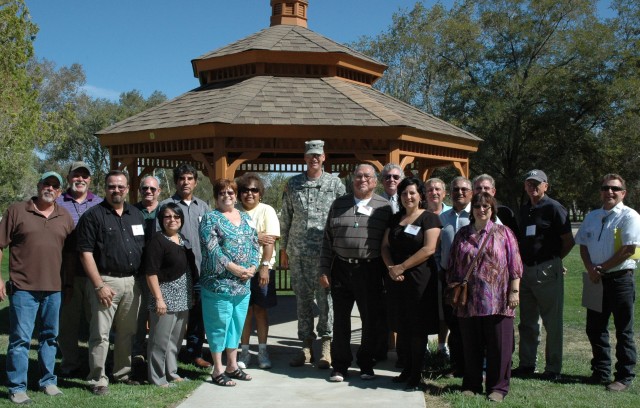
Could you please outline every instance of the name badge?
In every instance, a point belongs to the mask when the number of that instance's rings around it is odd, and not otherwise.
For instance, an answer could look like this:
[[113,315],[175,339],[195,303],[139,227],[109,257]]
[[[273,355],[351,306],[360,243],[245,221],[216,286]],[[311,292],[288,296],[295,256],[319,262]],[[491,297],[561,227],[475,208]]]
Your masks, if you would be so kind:
[[535,236],[536,234],[536,225],[530,225],[526,227],[526,236]]
[[415,236],[420,231],[421,227],[416,225],[407,225],[404,230],[404,232]]
[[369,206],[358,206],[357,209],[357,213],[359,214],[363,214],[369,216],[371,215],[373,209]]
[[247,222],[251,228],[256,229],[256,225],[255,221],[251,219],[252,220],[247,220]]
[[144,236],[144,230],[142,225],[141,224],[139,225],[132,225],[133,235],[136,236]]

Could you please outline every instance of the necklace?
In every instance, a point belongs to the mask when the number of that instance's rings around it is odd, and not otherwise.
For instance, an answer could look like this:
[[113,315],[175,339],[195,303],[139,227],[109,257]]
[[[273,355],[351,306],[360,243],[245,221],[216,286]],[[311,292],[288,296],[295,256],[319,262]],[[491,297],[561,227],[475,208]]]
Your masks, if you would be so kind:
[[359,226],[359,220],[361,216],[361,214],[358,214],[357,210],[358,208],[357,204],[354,208],[354,217],[355,219],[353,227],[356,228],[360,227]]

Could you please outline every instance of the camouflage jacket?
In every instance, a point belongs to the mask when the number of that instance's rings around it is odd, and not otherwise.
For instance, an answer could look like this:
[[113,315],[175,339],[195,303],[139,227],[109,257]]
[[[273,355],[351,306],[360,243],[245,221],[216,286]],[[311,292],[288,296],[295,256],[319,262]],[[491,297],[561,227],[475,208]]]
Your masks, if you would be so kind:
[[318,180],[308,180],[305,173],[294,176],[288,180],[283,195],[282,213],[280,218],[281,228],[281,249],[285,249],[288,255],[310,255],[319,256],[322,243],[324,227],[330,207],[334,200],[346,193],[345,186],[339,178],[328,173],[324,172]]

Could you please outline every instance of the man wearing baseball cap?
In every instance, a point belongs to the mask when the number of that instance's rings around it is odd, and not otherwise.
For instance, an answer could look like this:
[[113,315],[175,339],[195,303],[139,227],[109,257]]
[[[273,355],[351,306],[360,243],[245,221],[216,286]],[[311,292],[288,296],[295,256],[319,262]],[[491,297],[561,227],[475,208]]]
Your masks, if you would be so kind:
[[567,210],[558,202],[545,195],[549,185],[547,176],[543,170],[534,169],[528,172],[525,178],[524,187],[529,199],[521,207],[519,213],[519,244],[524,270],[520,286],[520,323],[518,327],[520,337],[519,350],[520,366],[512,371],[512,376],[530,376],[535,372],[537,351],[540,334],[539,318],[546,329],[545,366],[542,378],[553,382],[559,380],[562,367],[564,279],[564,271],[562,260],[575,245]]
[[[78,343],[81,329],[88,326],[90,318],[90,307],[86,294],[86,274],[80,262],[79,254],[76,248],[76,234],[74,230],[69,237],[63,253],[63,296],[60,320],[60,333],[58,342],[62,356],[60,367],[61,376],[66,377],[80,374],[81,369],[88,364],[88,360],[81,361]],[[67,189],[56,201],[59,206],[66,209],[70,213],[75,227],[83,213],[104,200],[89,191],[92,178],[89,166],[84,161],[75,161],[69,167],[67,178]]]
[[27,392],[30,342],[36,322],[39,327],[39,338],[38,357],[41,376],[38,383],[40,390],[51,397],[62,394],[57,385],[57,378],[54,372],[62,283],[60,273],[62,261],[62,252],[65,240],[74,228],[73,220],[68,212],[55,203],[60,193],[62,178],[58,173],[50,171],[41,175],[37,185],[37,195],[28,201],[14,203],[7,210],[0,222],[0,262],[2,258],[2,249],[10,247],[9,272],[9,281],[5,284],[0,277],[0,302],[9,299],[9,343],[6,359],[6,369],[9,399],[15,404],[26,404],[31,402]]

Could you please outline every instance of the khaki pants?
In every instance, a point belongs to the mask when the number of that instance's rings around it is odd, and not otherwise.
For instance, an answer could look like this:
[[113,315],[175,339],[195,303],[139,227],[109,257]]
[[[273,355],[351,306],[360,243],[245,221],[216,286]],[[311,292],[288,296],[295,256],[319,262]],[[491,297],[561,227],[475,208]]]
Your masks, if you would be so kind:
[[115,332],[113,376],[115,380],[123,381],[128,379],[131,371],[131,353],[133,337],[136,331],[137,317],[140,304],[140,292],[139,287],[134,277],[117,278],[108,276],[101,276],[104,283],[116,292],[110,307],[106,307],[99,303],[91,281],[87,280],[87,292],[92,292],[89,297],[92,314],[90,325],[89,352],[89,371],[88,381],[97,386],[108,386],[108,378],[105,372],[105,364],[109,348],[109,334],[113,324]]

